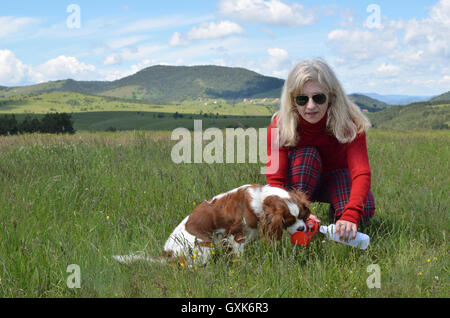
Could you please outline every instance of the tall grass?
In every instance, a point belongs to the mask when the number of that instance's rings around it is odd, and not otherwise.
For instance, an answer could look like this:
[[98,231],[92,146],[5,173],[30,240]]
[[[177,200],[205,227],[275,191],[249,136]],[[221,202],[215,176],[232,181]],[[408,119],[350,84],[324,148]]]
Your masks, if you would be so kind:
[[[213,261],[201,268],[186,268],[139,263],[128,266],[114,262],[112,255],[139,252],[157,256],[171,231],[192,209],[194,205],[217,194],[247,183],[265,183],[265,177],[259,173],[261,164],[173,164],[170,155],[174,142],[170,140],[170,134],[161,132],[80,133],[70,136],[28,135],[0,138],[0,289],[0,297],[449,297],[447,232],[449,228],[448,167],[450,136],[448,132],[391,132],[373,129],[369,134],[368,142],[372,179],[377,208],[375,217],[359,229],[371,237],[371,247],[363,251],[323,239],[318,235],[308,247],[292,246],[286,233],[278,244],[270,245],[259,240],[249,245],[244,256],[238,259],[219,251]],[[67,267],[70,263],[79,265],[81,272],[81,289],[67,288]],[[379,264],[381,271],[381,288],[368,288],[366,281],[370,274],[366,268],[371,264]],[[328,205],[313,204],[314,211],[324,223],[328,223]]]

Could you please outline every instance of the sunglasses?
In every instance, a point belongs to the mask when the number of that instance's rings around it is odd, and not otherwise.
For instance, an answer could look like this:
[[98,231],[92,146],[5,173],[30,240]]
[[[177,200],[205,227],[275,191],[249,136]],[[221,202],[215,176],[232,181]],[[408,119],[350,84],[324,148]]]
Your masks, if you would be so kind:
[[[327,99],[327,97],[325,94],[321,93],[320,93],[312,96],[312,99],[316,104],[321,105],[325,103]],[[300,106],[304,106],[308,103],[309,99],[309,96],[305,95],[297,95],[295,98],[295,103]]]

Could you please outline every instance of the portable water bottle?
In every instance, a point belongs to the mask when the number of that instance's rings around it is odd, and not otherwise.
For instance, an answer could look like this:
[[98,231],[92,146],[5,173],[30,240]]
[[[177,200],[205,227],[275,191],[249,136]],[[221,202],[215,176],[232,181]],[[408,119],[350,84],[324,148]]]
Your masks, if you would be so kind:
[[[338,234],[336,234],[335,224],[332,224],[328,226],[320,226],[320,230],[319,231],[324,234],[328,239],[336,241],[350,246],[359,248],[363,250],[365,250],[368,246],[370,242],[370,237],[367,235],[363,233],[357,232],[356,235],[355,239],[349,239],[347,243],[346,241],[340,239]],[[352,237],[353,233],[351,232],[349,236],[350,237]]]
[[[318,222],[313,221],[311,218],[306,221],[306,228],[307,228],[305,232],[296,232],[291,235],[291,243],[296,245],[300,245],[307,246],[311,240],[317,232],[324,234],[328,239],[344,244],[362,249],[366,249],[370,242],[370,237],[363,233],[357,232],[355,239],[351,239],[347,242],[340,239],[338,234],[336,234],[335,223],[328,226],[320,226],[319,228]],[[348,236],[351,237],[352,233]]]

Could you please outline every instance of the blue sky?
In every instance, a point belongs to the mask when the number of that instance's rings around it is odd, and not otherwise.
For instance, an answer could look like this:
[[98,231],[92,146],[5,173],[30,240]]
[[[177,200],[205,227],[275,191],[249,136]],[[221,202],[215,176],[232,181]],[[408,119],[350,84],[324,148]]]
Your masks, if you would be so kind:
[[[317,57],[324,58],[334,69],[348,93],[359,92],[374,92],[383,94],[432,95],[450,91],[450,0],[394,1],[298,1],[288,0],[142,1],[135,0],[113,1],[74,0],[32,1],[17,0],[2,3],[0,10],[0,85],[15,86],[69,78],[80,80],[114,80],[134,73],[146,67],[157,64],[180,65],[199,65],[210,64],[246,68],[265,75],[285,78],[292,67],[301,60]],[[76,5],[73,10],[68,11],[69,5]]]

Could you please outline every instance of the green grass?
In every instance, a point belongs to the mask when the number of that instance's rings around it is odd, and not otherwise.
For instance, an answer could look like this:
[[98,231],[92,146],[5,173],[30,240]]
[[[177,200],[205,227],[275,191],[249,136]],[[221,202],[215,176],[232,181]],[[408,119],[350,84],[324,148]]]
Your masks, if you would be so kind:
[[[265,183],[265,177],[259,173],[262,164],[173,164],[170,156],[173,143],[168,132],[77,133],[71,136],[27,135],[0,138],[0,297],[449,297],[448,252],[447,232],[449,228],[449,181],[450,133],[445,131],[397,132],[373,129],[368,133],[368,148],[373,176],[372,185],[377,207],[374,219],[358,229],[371,237],[371,246],[363,251],[316,237],[308,247],[292,246],[286,232],[279,244],[271,246],[260,240],[250,244],[242,258],[236,259],[221,254],[205,267],[189,269],[143,263],[123,266],[112,259],[112,255],[141,251],[149,255],[158,255],[171,231],[192,209],[194,204],[246,183]],[[69,264],[79,264],[81,271],[81,289],[69,289],[65,283],[69,275],[66,271]],[[365,283],[370,274],[366,270],[373,263],[381,267],[381,289],[369,289]],[[313,204],[314,212],[327,224],[328,205]]]

